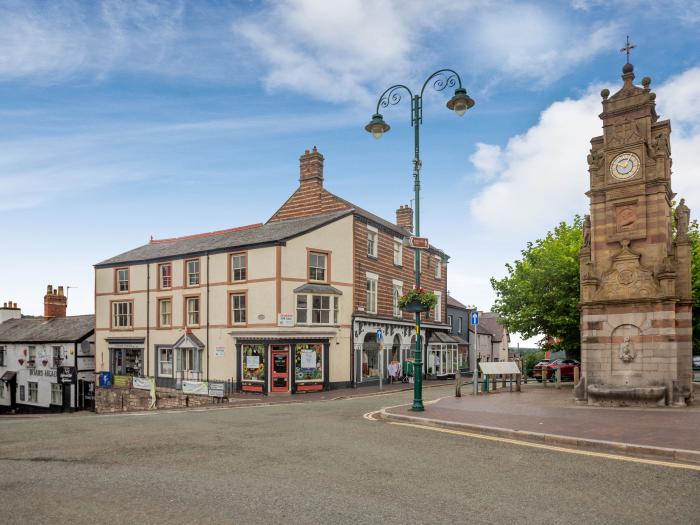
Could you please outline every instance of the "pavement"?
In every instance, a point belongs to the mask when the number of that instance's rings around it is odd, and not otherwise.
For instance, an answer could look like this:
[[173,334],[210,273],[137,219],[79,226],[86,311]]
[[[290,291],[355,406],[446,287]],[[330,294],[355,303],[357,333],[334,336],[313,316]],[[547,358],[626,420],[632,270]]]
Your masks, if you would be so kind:
[[[344,399],[320,400],[269,405],[246,405],[101,415],[64,415],[27,419],[0,420],[0,523],[33,523],[310,523],[397,523],[522,523],[567,524],[581,522],[592,524],[685,524],[697,522],[700,511],[700,470],[590,455],[578,455],[555,449],[527,447],[501,440],[475,438],[434,429],[371,420],[370,414],[385,407],[406,404],[412,399],[409,390]],[[426,389],[424,397],[427,402],[452,395],[452,384]]]
[[700,405],[681,408],[607,408],[580,406],[574,404],[571,385],[558,389],[548,385],[546,389],[540,384],[528,384],[521,393],[504,390],[475,396],[470,392],[462,397],[447,396],[426,408],[425,412],[412,412],[407,405],[384,410],[384,415],[390,419],[434,424],[439,426],[456,427],[514,438],[555,443],[565,446],[656,456],[700,463]]

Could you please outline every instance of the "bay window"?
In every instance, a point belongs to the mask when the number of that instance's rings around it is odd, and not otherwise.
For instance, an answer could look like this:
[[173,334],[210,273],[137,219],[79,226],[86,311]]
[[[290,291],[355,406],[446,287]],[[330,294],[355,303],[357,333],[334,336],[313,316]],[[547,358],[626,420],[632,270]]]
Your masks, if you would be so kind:
[[316,295],[298,294],[296,297],[296,324],[321,324],[325,325],[334,324],[338,324],[339,314],[339,299],[337,296],[325,295]]
[[307,299],[307,295],[297,295],[296,308],[296,322],[300,324],[307,324],[307,310],[308,306]]

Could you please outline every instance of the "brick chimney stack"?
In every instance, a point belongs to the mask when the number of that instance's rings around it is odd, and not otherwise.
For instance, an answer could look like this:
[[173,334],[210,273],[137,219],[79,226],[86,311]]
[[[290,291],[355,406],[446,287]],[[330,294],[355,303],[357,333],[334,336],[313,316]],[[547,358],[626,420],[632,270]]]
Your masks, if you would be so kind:
[[323,185],[323,167],[324,159],[323,155],[318,152],[316,146],[314,146],[312,151],[306,150],[304,154],[300,157],[300,187],[303,188],[316,186],[322,189]]
[[67,303],[67,298],[64,294],[63,286],[58,286],[55,290],[52,285],[48,285],[46,294],[44,297],[44,318],[49,319],[57,317],[66,317]]
[[413,232],[413,212],[412,208],[408,205],[401,205],[396,211],[396,224],[401,227]]

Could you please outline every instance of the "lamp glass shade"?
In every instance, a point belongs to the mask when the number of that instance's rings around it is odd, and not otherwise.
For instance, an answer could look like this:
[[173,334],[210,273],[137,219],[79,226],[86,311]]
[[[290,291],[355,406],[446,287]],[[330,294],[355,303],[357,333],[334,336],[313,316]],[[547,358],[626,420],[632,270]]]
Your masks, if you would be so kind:
[[447,103],[447,108],[454,111],[459,116],[463,116],[466,111],[474,105],[474,100],[469,97],[466,92],[465,88],[458,88],[455,90],[455,94]]
[[372,117],[371,121],[365,126],[365,130],[371,133],[375,139],[379,139],[383,133],[387,132],[391,128],[383,119],[381,114],[376,113]]

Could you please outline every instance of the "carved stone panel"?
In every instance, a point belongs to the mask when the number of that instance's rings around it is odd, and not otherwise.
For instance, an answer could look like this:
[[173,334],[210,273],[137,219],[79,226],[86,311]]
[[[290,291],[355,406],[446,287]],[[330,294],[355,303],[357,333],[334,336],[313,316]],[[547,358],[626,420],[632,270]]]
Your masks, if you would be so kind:
[[630,376],[642,374],[643,366],[642,362],[643,358],[643,341],[641,330],[636,325],[630,324],[624,324],[615,328],[611,334],[610,343],[611,360],[610,361],[613,375],[624,376]]
[[640,255],[629,248],[629,241],[625,240],[622,244],[622,249],[613,257],[610,270],[602,274],[601,283],[596,294],[596,299],[602,300],[621,299],[630,299],[656,297],[661,295],[660,287],[651,270],[641,265],[640,260]]
[[644,196],[639,196],[635,198],[625,198],[617,200],[611,200],[606,203],[606,218],[608,226],[608,239],[612,241],[621,241],[625,239],[641,239],[646,238],[647,234],[646,213],[646,200]]

